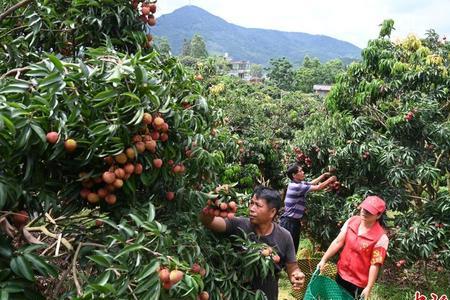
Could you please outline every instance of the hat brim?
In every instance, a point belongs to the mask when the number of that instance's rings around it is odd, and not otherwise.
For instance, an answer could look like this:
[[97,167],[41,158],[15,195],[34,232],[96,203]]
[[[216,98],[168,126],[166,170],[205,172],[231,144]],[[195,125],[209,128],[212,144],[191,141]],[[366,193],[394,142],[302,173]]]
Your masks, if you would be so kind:
[[367,203],[363,203],[359,205],[358,208],[362,208],[366,210],[373,215],[378,215],[380,212],[374,207]]

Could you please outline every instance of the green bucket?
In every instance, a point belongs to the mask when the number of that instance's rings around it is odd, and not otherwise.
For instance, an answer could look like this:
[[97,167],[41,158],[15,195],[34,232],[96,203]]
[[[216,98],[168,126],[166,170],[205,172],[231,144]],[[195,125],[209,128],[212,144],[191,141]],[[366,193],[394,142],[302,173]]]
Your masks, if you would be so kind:
[[332,279],[328,277],[319,274],[320,271],[317,269],[313,274],[308,286],[303,300],[352,300],[356,298],[352,297],[346,290],[342,288]]

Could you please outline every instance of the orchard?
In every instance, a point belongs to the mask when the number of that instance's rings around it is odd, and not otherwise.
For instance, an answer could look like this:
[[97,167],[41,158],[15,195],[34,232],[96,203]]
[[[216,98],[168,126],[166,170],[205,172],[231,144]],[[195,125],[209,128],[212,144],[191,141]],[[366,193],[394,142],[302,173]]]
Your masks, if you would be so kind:
[[338,80],[324,103],[313,96],[272,86],[251,84],[225,76],[213,58],[199,59],[192,68],[184,66],[177,57],[155,51],[150,28],[158,24],[155,15],[159,5],[153,1],[78,1],[60,2],[23,0],[19,5],[7,0],[0,16],[0,217],[0,288],[2,299],[231,299],[264,299],[264,294],[250,290],[250,278],[274,272],[280,258],[274,249],[243,237],[227,239],[205,230],[197,218],[199,213],[230,219],[247,214],[247,204],[254,186],[260,183],[269,184],[281,190],[285,187],[284,172],[288,163],[302,163],[310,178],[329,171],[339,178],[327,191],[312,195],[304,222],[305,234],[323,248],[328,245],[365,194],[377,193],[387,200],[389,212],[387,221],[391,238],[390,260],[400,269],[425,261],[432,261],[442,268],[450,268],[450,164],[449,89],[448,64],[450,46],[431,30],[423,40],[413,36],[393,43],[386,29],[363,50],[362,60],[351,64]]

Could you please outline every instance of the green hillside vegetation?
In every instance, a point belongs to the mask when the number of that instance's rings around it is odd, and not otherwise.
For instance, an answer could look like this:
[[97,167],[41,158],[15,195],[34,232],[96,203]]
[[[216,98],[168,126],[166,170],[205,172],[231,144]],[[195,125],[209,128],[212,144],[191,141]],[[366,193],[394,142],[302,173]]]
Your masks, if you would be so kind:
[[184,39],[190,39],[196,34],[202,35],[206,42],[208,52],[215,54],[222,54],[227,53],[235,59],[246,60],[259,64],[267,64],[271,57],[286,57],[295,64],[299,64],[305,56],[318,57],[322,62],[339,57],[346,62],[360,58],[360,49],[350,43],[322,35],[314,35],[297,32],[287,32],[272,30],[246,28],[229,23],[222,19],[213,15],[202,9],[195,6],[185,6],[169,14],[161,16],[158,20],[158,24],[152,32],[158,36],[163,36],[168,38],[174,54],[179,55],[182,50]]

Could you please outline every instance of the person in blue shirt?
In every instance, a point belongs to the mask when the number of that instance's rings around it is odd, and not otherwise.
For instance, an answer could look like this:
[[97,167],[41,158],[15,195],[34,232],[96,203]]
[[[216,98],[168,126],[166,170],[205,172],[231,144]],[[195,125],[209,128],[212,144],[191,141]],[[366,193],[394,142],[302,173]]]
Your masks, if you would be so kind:
[[[307,199],[306,197],[309,192],[319,191],[324,189],[337,180],[336,176],[331,176],[329,172],[324,173],[315,179],[309,182],[305,182],[305,173],[300,164],[296,163],[289,166],[287,172],[287,176],[291,181],[287,188],[285,196],[285,208],[284,212],[280,218],[280,226],[289,231],[294,241],[295,253],[297,253],[301,228],[301,224],[300,222],[304,214]],[[329,179],[323,180],[328,177]]]

